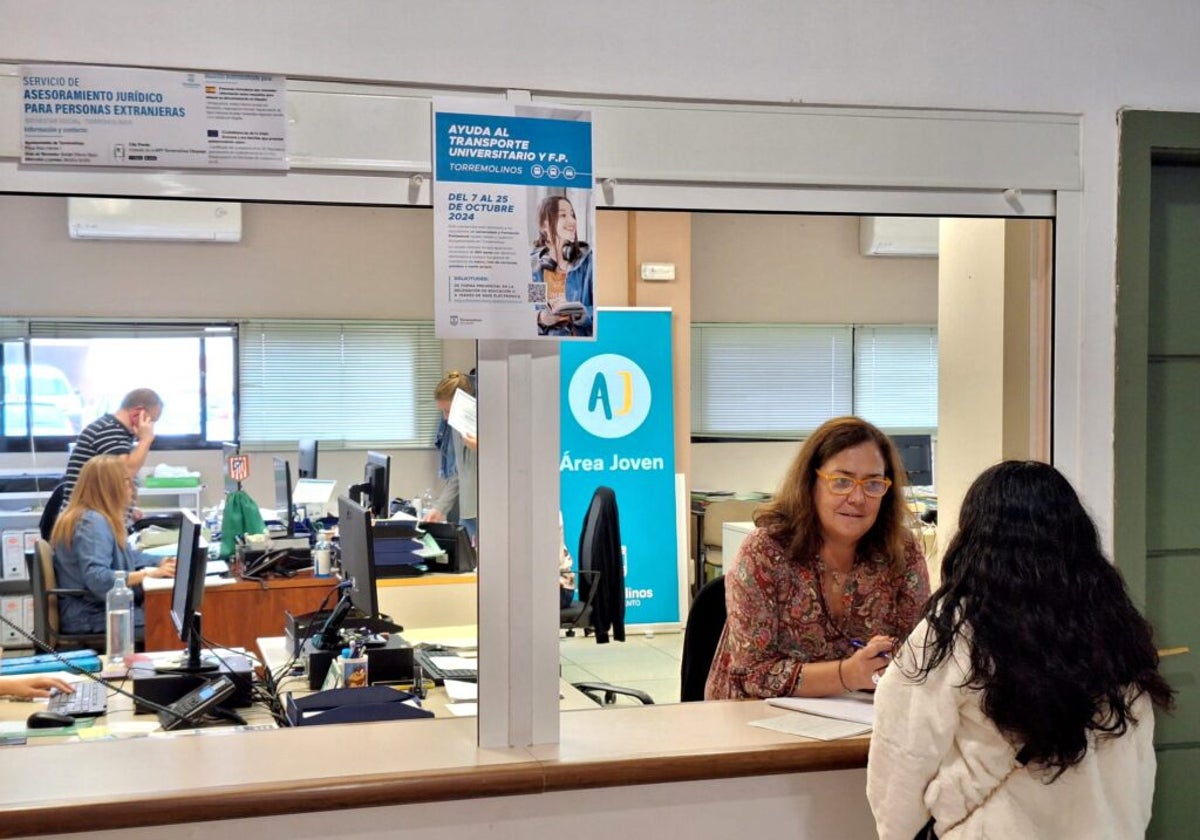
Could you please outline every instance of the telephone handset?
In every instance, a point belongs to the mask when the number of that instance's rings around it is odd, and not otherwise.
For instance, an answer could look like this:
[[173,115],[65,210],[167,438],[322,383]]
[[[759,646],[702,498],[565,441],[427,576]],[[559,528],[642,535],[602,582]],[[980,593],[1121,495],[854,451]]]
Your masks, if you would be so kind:
[[172,730],[195,724],[206,715],[212,713],[219,703],[235,692],[235,684],[228,676],[222,675],[202,684],[158,713],[159,722],[163,730]]

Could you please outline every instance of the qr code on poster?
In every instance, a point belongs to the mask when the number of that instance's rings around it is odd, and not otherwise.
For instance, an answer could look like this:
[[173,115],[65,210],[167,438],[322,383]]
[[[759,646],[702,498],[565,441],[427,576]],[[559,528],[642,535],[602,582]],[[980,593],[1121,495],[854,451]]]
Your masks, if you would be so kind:
[[528,295],[527,300],[531,303],[546,303],[546,284],[542,283],[528,283]]

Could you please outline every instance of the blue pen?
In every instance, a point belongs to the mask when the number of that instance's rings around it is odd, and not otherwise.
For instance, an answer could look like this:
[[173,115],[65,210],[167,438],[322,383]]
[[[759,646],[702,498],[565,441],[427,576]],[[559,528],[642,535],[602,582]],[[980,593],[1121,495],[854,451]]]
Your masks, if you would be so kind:
[[[850,639],[851,646],[856,649],[861,649],[866,647],[866,643],[856,638],[854,639]],[[890,654],[885,651],[877,654],[876,658],[881,657],[885,659],[891,659]]]

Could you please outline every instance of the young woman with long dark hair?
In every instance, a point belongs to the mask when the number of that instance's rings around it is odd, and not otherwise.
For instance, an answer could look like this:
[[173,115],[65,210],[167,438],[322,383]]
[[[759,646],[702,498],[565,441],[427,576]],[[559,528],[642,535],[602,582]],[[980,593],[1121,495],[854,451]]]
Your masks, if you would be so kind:
[[941,585],[879,684],[868,772],[868,794],[881,840],[910,839],[924,825],[938,837],[1141,838],[1149,821],[1155,773],[1153,706],[1170,707],[1173,693],[1160,674],[1150,626],[1131,602],[1117,569],[1103,556],[1095,526],[1069,483],[1056,469],[1044,463],[1009,461],[988,469],[969,487],[960,512],[959,528],[943,557]]

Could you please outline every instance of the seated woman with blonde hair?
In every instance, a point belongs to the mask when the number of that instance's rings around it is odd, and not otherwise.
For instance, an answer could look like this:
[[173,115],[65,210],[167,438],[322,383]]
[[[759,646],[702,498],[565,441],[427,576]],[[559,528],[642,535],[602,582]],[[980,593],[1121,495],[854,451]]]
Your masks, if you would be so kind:
[[[91,459],[83,466],[68,505],[56,521],[51,536],[57,582],[60,588],[85,590],[85,596],[58,596],[61,632],[73,634],[105,632],[105,603],[107,592],[113,587],[116,571],[125,571],[129,587],[138,587],[146,577],[170,577],[174,575],[175,558],[161,559],[129,548],[124,522],[125,514],[133,500],[134,482],[123,457],[113,455],[100,455]],[[142,627],[143,621],[140,607],[135,607],[135,626]]]

